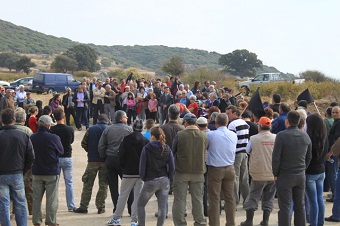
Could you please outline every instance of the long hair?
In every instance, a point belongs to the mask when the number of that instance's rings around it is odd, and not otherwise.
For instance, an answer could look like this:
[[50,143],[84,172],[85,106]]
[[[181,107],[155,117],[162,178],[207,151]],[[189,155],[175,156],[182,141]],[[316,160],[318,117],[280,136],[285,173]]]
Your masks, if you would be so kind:
[[150,136],[154,136],[156,139],[156,140],[160,142],[162,148],[162,152],[161,156],[162,155],[164,150],[164,146],[166,142],[164,131],[159,127],[153,127],[150,132]]
[[312,142],[312,149],[315,150],[318,160],[321,156],[324,150],[324,143],[326,135],[326,128],[325,124],[323,120],[317,113],[309,115],[306,120],[307,126],[307,133],[310,137]]

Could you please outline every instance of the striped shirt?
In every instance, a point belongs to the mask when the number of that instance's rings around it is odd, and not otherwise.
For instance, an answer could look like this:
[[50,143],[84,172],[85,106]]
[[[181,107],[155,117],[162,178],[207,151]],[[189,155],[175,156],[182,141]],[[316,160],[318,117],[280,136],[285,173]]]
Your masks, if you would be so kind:
[[238,139],[236,149],[236,153],[241,152],[247,153],[246,152],[246,147],[248,143],[249,137],[249,125],[242,119],[235,119],[228,125],[228,129],[236,133]]

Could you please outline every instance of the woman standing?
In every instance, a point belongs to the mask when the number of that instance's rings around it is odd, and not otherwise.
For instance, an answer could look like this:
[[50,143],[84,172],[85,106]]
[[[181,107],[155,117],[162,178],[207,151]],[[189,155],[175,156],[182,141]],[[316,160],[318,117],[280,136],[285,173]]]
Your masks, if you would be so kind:
[[309,220],[310,226],[316,226],[324,224],[324,219],[325,207],[323,197],[323,187],[325,175],[325,169],[324,165],[326,153],[328,149],[328,143],[326,135],[326,127],[324,123],[322,118],[317,114],[313,114],[308,116],[306,120],[307,126],[307,132],[312,142],[312,159],[306,171],[306,193],[310,208]]
[[139,173],[141,178],[144,182],[143,188],[142,188],[137,205],[138,211],[138,226],[145,226],[145,207],[151,197],[155,194],[157,198],[158,204],[158,213],[157,226],[163,226],[166,216],[166,209],[170,185],[169,182],[169,178],[173,176],[174,172],[174,160],[172,152],[169,146],[165,144],[165,135],[162,129],[158,127],[155,127],[151,129],[150,135],[151,137],[151,142],[144,146],[141,156],[140,160],[140,164]]

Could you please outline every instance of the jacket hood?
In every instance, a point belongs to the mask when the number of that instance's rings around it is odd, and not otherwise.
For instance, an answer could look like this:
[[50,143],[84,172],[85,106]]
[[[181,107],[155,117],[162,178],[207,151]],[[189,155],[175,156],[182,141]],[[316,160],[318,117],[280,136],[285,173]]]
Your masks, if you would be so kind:
[[145,137],[140,133],[142,132],[138,132],[134,131],[133,133],[125,137],[125,140],[130,143],[137,144],[138,144],[142,143]]

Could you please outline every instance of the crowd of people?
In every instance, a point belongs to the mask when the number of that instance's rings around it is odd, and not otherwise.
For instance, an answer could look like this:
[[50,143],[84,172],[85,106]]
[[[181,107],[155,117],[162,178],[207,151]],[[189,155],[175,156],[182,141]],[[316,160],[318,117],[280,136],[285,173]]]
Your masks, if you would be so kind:
[[[278,222],[280,226],[290,226],[294,212],[294,225],[303,226],[308,222],[311,226],[323,225],[325,221],[340,222],[340,177],[338,177],[340,145],[340,108],[335,102],[327,109],[324,117],[309,112],[307,100],[299,100],[294,107],[282,101],[280,94],[274,94],[271,103],[263,102],[264,114],[259,116],[247,109],[248,101],[228,87],[218,88],[215,82],[205,81],[203,87],[197,80],[191,89],[177,77],[147,80],[143,79],[134,80],[130,75],[128,80],[108,78],[104,81],[84,78],[82,83],[74,93],[68,87],[64,95],[55,93],[44,108],[41,100],[35,100],[21,87],[17,90],[1,90],[0,99],[1,120],[0,137],[0,222],[2,226],[10,226],[10,199],[13,203],[13,211],[17,225],[27,225],[27,215],[32,215],[33,225],[58,225],[57,220],[59,180],[62,171],[65,182],[67,207],[69,212],[84,214],[88,213],[94,182],[98,174],[99,184],[95,202],[98,214],[104,213],[108,189],[113,203],[113,215],[106,225],[121,225],[121,219],[126,205],[131,219],[131,226],[146,225],[145,208],[153,194],[157,196],[158,210],[155,214],[158,226],[163,225],[171,210],[174,226],[187,225],[186,217],[189,212],[186,206],[188,191],[192,201],[191,213],[196,225],[220,226],[220,213],[224,208],[227,225],[235,225],[236,207],[242,204],[247,216],[240,226],[252,226],[255,212],[261,199],[263,215],[261,225],[268,226],[270,215],[274,207],[274,200],[277,195],[279,205]],[[70,120],[71,115],[77,131],[87,129],[80,145],[87,152],[88,162],[82,178],[83,186],[79,207],[74,203],[72,147],[75,133]],[[331,216],[325,218],[324,191],[331,191],[326,201],[334,202]],[[46,214],[44,223],[40,204],[46,192]],[[173,206],[169,206],[168,195],[173,195]]]

